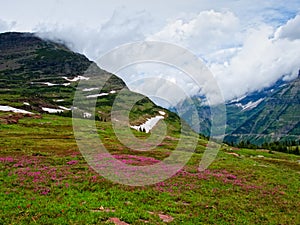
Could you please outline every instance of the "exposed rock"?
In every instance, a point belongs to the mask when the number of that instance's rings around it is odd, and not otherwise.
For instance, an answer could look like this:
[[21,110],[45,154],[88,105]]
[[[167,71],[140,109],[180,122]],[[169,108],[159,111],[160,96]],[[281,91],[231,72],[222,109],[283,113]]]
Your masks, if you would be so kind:
[[128,225],[128,223],[122,221],[118,218],[110,218],[108,221],[112,222],[116,225]]
[[0,118],[0,124],[16,124],[20,121],[19,120],[25,117],[29,117],[35,119],[41,119],[42,117],[42,115],[36,114],[25,114],[19,113],[15,113],[13,114],[5,115],[1,117]]
[[237,157],[241,157],[240,156],[238,153],[230,152],[226,152],[226,154],[232,155]]
[[158,214],[158,215],[162,221],[168,223],[173,221],[175,219],[171,216],[162,214]]

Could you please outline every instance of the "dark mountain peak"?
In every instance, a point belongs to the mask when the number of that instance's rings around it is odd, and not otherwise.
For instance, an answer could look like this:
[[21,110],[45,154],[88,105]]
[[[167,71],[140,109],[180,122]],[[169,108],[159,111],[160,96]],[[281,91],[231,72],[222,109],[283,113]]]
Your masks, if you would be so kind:
[[[32,79],[49,79],[49,77],[82,75],[86,69],[90,66],[92,62],[82,55],[71,51],[63,45],[42,39],[31,33],[24,33],[11,32],[0,34],[0,72],[2,72],[4,77],[9,78],[2,81],[12,83],[11,80],[17,81],[20,77],[22,79],[26,77],[25,81],[32,81]],[[24,83],[20,83],[22,86]]]
[[[54,92],[73,92],[77,82],[72,82],[68,81],[80,76],[83,76],[93,63],[83,55],[73,52],[61,44],[58,44],[48,40],[44,40],[31,33],[8,32],[0,34],[0,87],[7,93],[20,93],[23,95],[45,95]],[[126,86],[124,82],[115,76],[112,76],[115,83],[110,85],[120,89]],[[102,70],[94,64],[96,69],[95,72],[102,76],[112,75],[107,72]]]
[[1,40],[4,39],[12,41],[17,39],[21,39],[28,38],[28,39],[33,38],[37,38],[34,34],[34,33],[18,32],[5,32],[0,34],[0,38]]
[[14,49],[15,50],[21,49],[25,47],[28,48],[39,45],[43,44],[43,41],[38,37],[31,33],[26,33],[10,32],[6,32],[8,33],[4,33],[0,34],[0,49],[1,51]]
[[0,33],[0,51],[3,53],[8,52],[10,55],[12,52],[16,52],[18,54],[25,51],[27,52],[31,50],[41,49],[46,48],[52,48],[58,50],[63,50],[68,51],[73,53],[62,41],[58,41],[56,42],[38,37],[37,34],[33,33],[10,32],[9,32],[5,32],[7,33]]

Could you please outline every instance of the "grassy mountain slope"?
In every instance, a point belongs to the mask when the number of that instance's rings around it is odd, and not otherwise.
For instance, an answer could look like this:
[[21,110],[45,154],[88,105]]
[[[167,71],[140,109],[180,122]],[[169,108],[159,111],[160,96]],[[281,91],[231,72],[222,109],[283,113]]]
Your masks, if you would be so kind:
[[[0,72],[1,100],[0,104],[9,104],[13,106],[19,106],[24,109],[42,112],[41,107],[44,106],[57,108],[56,100],[63,100],[60,105],[69,108],[72,104],[73,96],[78,82],[70,82],[63,77],[65,77],[71,80],[79,75],[83,76],[86,70],[91,66],[92,62],[88,60],[85,56],[72,52],[62,45],[47,41],[42,40],[32,34],[22,33],[5,33],[0,35]],[[124,82],[115,76],[98,69],[99,76],[112,76],[111,81],[106,85],[117,90],[124,88],[125,86]],[[32,106],[23,106],[23,101],[27,101]],[[103,91],[108,91],[105,87]]]
[[[0,212],[0,224],[118,224],[113,222],[119,220],[131,224],[167,224],[163,221],[173,221],[169,224],[298,224],[300,220],[299,213],[300,208],[299,197],[299,189],[300,185],[299,176],[300,171],[299,156],[275,152],[241,149],[233,149],[227,146],[223,146],[216,159],[210,167],[204,172],[197,171],[199,161],[205,148],[205,142],[201,140],[197,147],[197,151],[187,165],[172,178],[154,185],[142,187],[130,187],[114,183],[104,178],[91,169],[81,155],[78,149],[72,133],[72,123],[70,118],[53,115],[43,115],[43,118],[33,118],[27,117],[20,119],[18,124],[0,125],[0,198],[2,205]],[[151,164],[168,156],[178,143],[175,137],[166,137],[160,145],[154,151],[140,152],[133,152],[122,145],[114,135],[110,123],[97,121],[95,125],[99,128],[100,136],[106,141],[106,147],[120,160],[126,163],[142,166]],[[147,134],[135,132],[141,138],[146,138]]]
[[[114,75],[102,70],[84,56],[73,52],[68,49],[63,45],[40,39],[33,34],[25,33],[5,33],[0,35],[0,105],[7,105],[32,112],[45,113],[43,108],[62,109],[59,107],[71,108],[73,105],[74,94],[76,90],[82,94],[86,106],[90,100],[86,97],[103,93],[108,94],[97,98],[96,105],[96,118],[101,118],[106,120],[110,120],[110,111],[115,98],[121,89],[126,89],[128,98],[138,98],[142,99],[132,109],[136,112],[131,114],[132,123],[134,124],[139,122],[141,116],[148,118],[157,114],[162,108],[157,106],[146,97],[136,93],[130,92],[123,81]],[[89,78],[84,87],[90,91],[77,90],[78,82],[77,77]],[[66,110],[63,114],[71,116],[71,111]],[[84,113],[83,108],[81,111],[77,110],[80,114]],[[101,90],[96,89],[98,84]],[[174,113],[171,117],[177,116]],[[179,121],[178,117],[174,120]]]

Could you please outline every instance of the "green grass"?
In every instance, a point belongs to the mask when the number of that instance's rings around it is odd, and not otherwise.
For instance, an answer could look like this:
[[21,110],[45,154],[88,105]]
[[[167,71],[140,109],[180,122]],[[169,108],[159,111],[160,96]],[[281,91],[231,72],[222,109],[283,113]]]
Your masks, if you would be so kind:
[[[145,187],[132,187],[114,183],[104,178],[91,169],[81,155],[74,140],[71,119],[52,115],[43,115],[43,119],[24,118],[20,120],[18,124],[0,125],[0,199],[1,203],[0,218],[0,224],[114,224],[108,220],[115,217],[129,224],[165,224],[158,214],[170,216],[174,219],[170,224],[300,224],[300,218],[300,191],[300,165],[298,156],[274,152],[243,149],[233,149],[224,145],[212,165],[204,172],[197,171],[198,165],[205,147],[206,141],[200,139],[194,155],[185,167],[173,177],[163,182]],[[97,126],[100,137],[112,153],[118,155],[137,155],[141,157],[152,157],[160,161],[168,156],[177,144],[178,136],[172,130],[157,148],[148,152],[134,152],[122,145],[115,136],[109,122],[97,122]],[[138,138],[147,138],[146,134],[133,131]],[[239,157],[229,154],[238,153]]]

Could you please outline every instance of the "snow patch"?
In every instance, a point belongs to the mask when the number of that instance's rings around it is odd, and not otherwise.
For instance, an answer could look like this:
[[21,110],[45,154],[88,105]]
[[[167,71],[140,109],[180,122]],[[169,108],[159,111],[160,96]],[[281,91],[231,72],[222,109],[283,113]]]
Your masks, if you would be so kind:
[[145,123],[138,126],[129,126],[132,128],[139,131],[141,130],[145,130],[146,133],[149,133],[150,129],[151,131],[155,125],[162,119],[164,119],[164,116],[158,116],[148,119],[147,120]]
[[288,85],[289,84],[283,84],[279,86],[280,88]]
[[0,111],[10,111],[16,113],[30,114],[34,114],[34,113],[20,109],[15,108],[13,107],[0,105]]
[[247,95],[243,95],[245,96],[242,96],[238,98],[234,99],[229,102],[229,104],[234,103],[240,102],[240,101],[246,97],[247,97]]
[[49,86],[58,86],[58,84],[54,84],[49,82],[44,82],[46,83],[41,83],[46,85]]
[[71,110],[71,108],[67,108],[62,106],[58,106],[59,108],[64,110],[69,111]]
[[93,98],[97,97],[106,96],[109,94],[107,93],[102,93],[98,94],[90,95],[86,96],[86,98]]
[[95,90],[99,90],[99,88],[97,87],[93,88],[85,88],[81,91],[87,92]]
[[251,101],[245,105],[240,104],[242,103],[238,103],[235,105],[242,108],[242,111],[247,110],[253,109],[254,108],[258,106],[265,98],[262,98],[254,102]]
[[116,92],[117,91],[113,90],[108,93],[112,94],[115,94]]
[[84,119],[85,118],[89,118],[93,115],[91,113],[85,112],[83,114]]
[[50,108],[42,107],[42,110],[47,112],[50,113],[55,113],[62,112],[65,110],[60,109],[56,109]]
[[88,77],[80,76],[76,76],[78,77],[74,77],[73,79],[70,79],[66,77],[61,77],[64,79],[68,81],[73,82],[80,80],[89,80],[89,78]]
[[62,99],[59,99],[55,100],[52,101],[56,102],[64,102],[66,100]]
[[167,114],[163,111],[159,111],[159,114],[163,116]]
[[31,105],[27,102],[23,102],[24,105],[30,106]]
[[70,84],[70,83],[56,84],[48,82],[43,82],[45,83],[41,83],[48,86],[69,86]]

